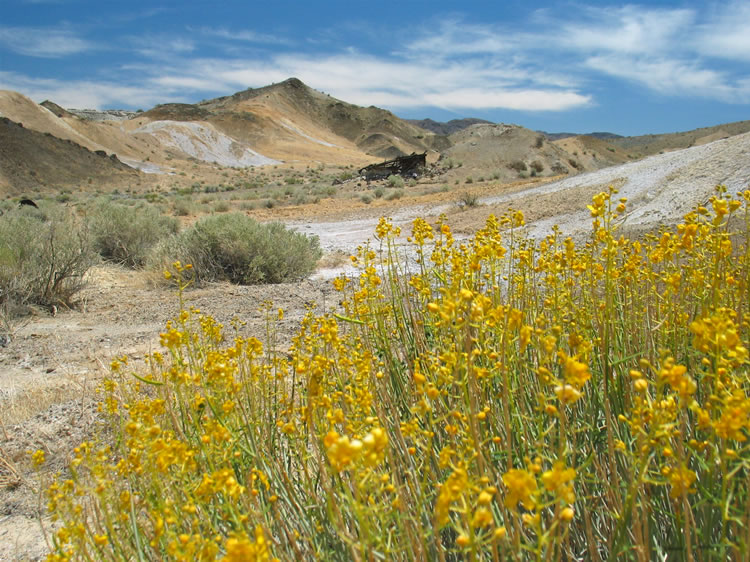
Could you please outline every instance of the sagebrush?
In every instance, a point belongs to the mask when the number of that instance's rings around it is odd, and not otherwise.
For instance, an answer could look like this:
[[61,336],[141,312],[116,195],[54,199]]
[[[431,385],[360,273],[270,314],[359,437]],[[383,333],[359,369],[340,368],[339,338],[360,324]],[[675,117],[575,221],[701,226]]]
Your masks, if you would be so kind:
[[177,232],[179,224],[175,218],[164,215],[153,205],[142,203],[136,206],[129,206],[106,200],[101,200],[93,205],[88,212],[89,225],[93,247],[104,259],[130,267],[139,267],[145,264],[152,248],[160,241]]
[[280,223],[260,223],[240,213],[203,217],[193,227],[163,241],[156,250],[151,260],[151,267],[159,270],[168,269],[172,262],[190,263],[193,267],[191,275],[198,281],[226,280],[239,284],[279,283],[303,278],[311,273],[322,254],[317,237],[309,237],[288,229]]
[[91,249],[87,228],[68,208],[54,205],[41,205],[41,209],[24,206],[8,210],[0,218],[0,306],[6,314],[22,314],[28,305],[37,305],[45,307],[60,306],[72,306],[77,294],[84,286],[83,277],[90,267],[96,263],[98,257]]

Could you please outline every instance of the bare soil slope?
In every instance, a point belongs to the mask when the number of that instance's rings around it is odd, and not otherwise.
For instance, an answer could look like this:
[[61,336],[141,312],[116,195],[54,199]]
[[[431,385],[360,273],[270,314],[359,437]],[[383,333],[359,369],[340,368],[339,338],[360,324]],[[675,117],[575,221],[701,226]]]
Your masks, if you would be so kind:
[[115,156],[108,157],[104,151],[96,153],[70,140],[63,140],[54,136],[29,129],[6,118],[0,118],[0,190],[12,195],[41,191],[53,184],[56,188],[71,187],[93,190],[94,186],[109,185],[107,186],[128,185],[135,182],[140,173],[120,162]]
[[621,137],[610,141],[614,146],[618,146],[640,157],[655,154],[666,151],[691,147],[745,133],[750,131],[750,120],[729,123],[682,132],[625,137]]
[[[442,154],[444,158],[453,160],[463,168],[465,174],[472,174],[475,181],[478,175],[489,174],[503,182],[510,182],[530,175],[547,177],[571,173],[570,155],[555,144],[549,142],[540,134],[520,126],[503,124],[490,125],[478,123],[451,135],[450,139],[453,145]],[[573,174],[579,170],[573,169]]]
[[344,102],[310,88],[296,78],[291,78],[283,82],[261,88],[246,90],[227,97],[201,103],[200,107],[216,112],[243,111],[263,115],[272,110],[296,124],[311,126],[324,142],[329,140],[324,137],[334,134],[331,140],[344,139],[354,144],[360,151],[376,157],[389,158],[417,151],[440,150],[448,147],[449,143],[445,137],[426,131],[399,118],[390,112],[373,106],[365,108]]

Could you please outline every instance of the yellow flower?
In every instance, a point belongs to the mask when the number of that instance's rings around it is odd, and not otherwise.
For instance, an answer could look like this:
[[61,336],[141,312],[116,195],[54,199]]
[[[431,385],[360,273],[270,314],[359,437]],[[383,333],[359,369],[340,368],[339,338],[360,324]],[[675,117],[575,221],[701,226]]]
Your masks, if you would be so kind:
[[511,469],[502,476],[502,480],[506,487],[508,492],[505,499],[505,505],[511,509],[516,509],[519,502],[523,504],[527,509],[533,509],[535,503],[534,496],[537,491],[537,484],[536,480],[532,474],[526,470],[520,469]]
[[695,493],[695,489],[690,488],[696,479],[696,473],[684,466],[679,467],[671,470],[669,474],[669,481],[672,487],[670,491],[670,497],[675,498],[679,497],[684,493]]
[[573,503],[575,500],[575,495],[573,491],[573,486],[569,483],[575,478],[576,474],[575,469],[566,466],[563,461],[557,461],[554,465],[552,470],[546,471],[542,474],[541,478],[544,485],[547,490],[556,494],[559,498],[563,499],[568,503]]
[[568,404],[573,403],[582,397],[582,393],[573,386],[569,384],[565,384],[563,385],[559,385],[554,388],[554,391],[558,399],[564,404]]
[[494,519],[491,512],[487,508],[481,507],[475,513],[471,523],[473,528],[482,528],[487,527],[494,523]]
[[243,534],[227,539],[225,546],[226,551],[226,555],[221,558],[221,562],[254,562],[267,561],[271,559],[266,540],[261,526],[256,526],[255,531],[255,542],[252,542],[247,536]]
[[45,462],[45,454],[43,450],[39,449],[32,454],[32,461],[34,466],[37,467],[39,466]]
[[445,482],[441,485],[440,490],[435,506],[435,514],[437,527],[440,528],[449,522],[451,504],[459,497],[466,488],[468,484],[468,479],[466,471],[462,467],[458,467],[452,473]]
[[327,446],[327,453],[329,461],[336,472],[340,472],[348,468],[358,457],[364,446],[363,442],[357,439],[350,440],[348,436],[344,436],[333,439],[330,436],[336,432],[329,432],[324,441]]

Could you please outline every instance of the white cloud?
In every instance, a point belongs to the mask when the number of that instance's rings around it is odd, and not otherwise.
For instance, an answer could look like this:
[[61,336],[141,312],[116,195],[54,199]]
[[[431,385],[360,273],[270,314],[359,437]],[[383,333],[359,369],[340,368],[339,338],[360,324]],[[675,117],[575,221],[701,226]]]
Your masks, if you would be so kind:
[[66,29],[55,29],[28,27],[8,27],[0,26],[0,43],[4,44],[10,49],[22,55],[45,58],[58,58],[86,51],[94,48],[94,44],[78,37],[71,31]]
[[522,72],[515,74],[508,69],[482,64],[476,61],[467,63],[433,64],[405,60],[387,60],[357,53],[315,58],[297,55],[283,55],[263,63],[227,63],[220,60],[193,61],[192,69],[182,68],[184,72],[194,71],[197,76],[209,71],[218,83],[231,90],[267,84],[295,76],[312,86],[351,103],[399,108],[436,105],[447,108],[499,108],[544,111],[561,110],[590,103],[590,97],[569,89],[535,87],[530,89],[526,84],[535,82],[534,77]]
[[202,27],[197,31],[206,36],[211,36],[234,41],[269,44],[286,45],[292,43],[287,39],[270,34],[260,33],[247,29],[239,30],[232,30],[225,28],[220,28]]
[[485,25],[467,24],[460,20],[450,18],[440,22],[436,30],[431,30],[422,33],[412,41],[406,45],[406,52],[415,55],[423,55],[449,57],[457,57],[465,55],[491,54],[496,55],[502,52],[507,52],[516,47],[520,38],[518,33],[510,34],[504,33],[498,28]]
[[575,22],[563,23],[558,39],[562,47],[589,52],[603,51],[640,54],[659,53],[676,48],[689,32],[696,15],[692,10],[680,9],[673,10],[651,9],[630,5],[619,8],[588,8],[583,11],[584,20]]
[[30,77],[16,73],[0,71],[0,89],[14,90],[20,92],[38,102],[48,99],[64,107],[71,108],[83,108],[98,109],[108,107],[140,107],[147,108],[164,101],[161,95],[163,93],[147,85],[141,86],[130,86],[112,82],[76,81],[66,81],[50,79],[42,79]]
[[750,2],[744,1],[734,1],[723,4],[702,24],[698,28],[694,43],[696,50],[702,54],[719,58],[750,61]]
[[586,64],[591,68],[607,74],[639,83],[656,92],[669,96],[685,96],[711,98],[730,103],[745,103],[750,90],[741,80],[734,82],[718,71],[703,68],[693,63],[669,59],[646,58],[641,60],[619,55],[603,55],[586,58]]
[[133,48],[135,52],[148,59],[163,60],[176,56],[184,56],[194,51],[196,47],[193,39],[185,37],[177,37],[169,35],[145,35],[133,36],[128,37],[128,41]]

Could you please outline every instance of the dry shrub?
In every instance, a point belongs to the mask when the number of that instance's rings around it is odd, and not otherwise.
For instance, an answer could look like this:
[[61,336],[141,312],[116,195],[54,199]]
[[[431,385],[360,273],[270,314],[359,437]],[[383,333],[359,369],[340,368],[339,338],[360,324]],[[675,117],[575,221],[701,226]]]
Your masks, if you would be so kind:
[[175,218],[164,215],[156,208],[146,203],[132,207],[109,201],[100,201],[93,206],[89,213],[89,225],[93,247],[104,259],[131,267],[143,266],[152,247],[161,240],[177,232],[179,223]]
[[174,261],[193,265],[193,276],[198,281],[228,280],[233,283],[246,284],[278,283],[303,278],[311,273],[322,254],[317,237],[309,237],[289,230],[279,223],[260,223],[242,214],[233,213],[206,217],[197,222],[192,228],[165,240],[157,247],[150,261],[150,267],[159,270],[169,269]]
[[67,208],[51,205],[38,209],[26,207],[11,210],[0,217],[0,303],[5,313],[14,316],[23,312],[28,305],[37,305],[45,307],[60,306],[72,306],[74,297],[83,287],[83,276],[98,259],[91,249],[86,228]]

